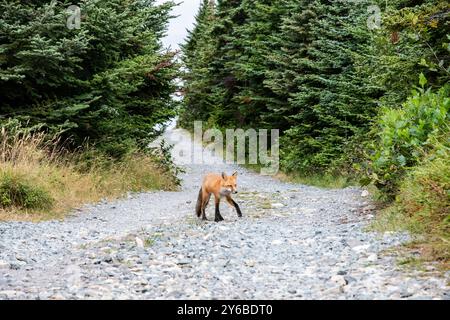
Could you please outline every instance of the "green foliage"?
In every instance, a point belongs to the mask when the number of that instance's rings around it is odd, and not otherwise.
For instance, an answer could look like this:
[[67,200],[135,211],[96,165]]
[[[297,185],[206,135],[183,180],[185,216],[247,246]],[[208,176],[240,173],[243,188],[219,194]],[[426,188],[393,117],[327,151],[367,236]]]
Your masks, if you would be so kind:
[[123,157],[130,148],[146,146],[160,131],[155,128],[155,124],[163,123],[175,115],[175,106],[171,96],[175,89],[173,82],[178,73],[173,52],[163,52],[160,40],[164,34],[173,3],[156,6],[154,0],[127,1],[123,0],[101,1],[78,1],[82,13],[81,28],[71,30],[66,27],[68,1],[4,1],[0,2],[0,94],[0,119],[16,118],[27,122],[31,125],[41,124],[44,129],[64,133],[63,138],[71,137],[73,147],[79,146],[87,139],[113,157]]
[[287,91],[280,90],[281,96],[287,96],[287,104],[283,111],[288,127],[281,141],[284,146],[282,153],[282,165],[285,170],[301,172],[317,172],[331,168],[333,163],[342,157],[345,145],[357,136],[363,134],[370,125],[370,120],[376,113],[376,103],[377,91],[367,85],[365,79],[358,77],[354,62],[355,56],[362,54],[367,43],[367,31],[364,14],[367,7],[367,2],[350,3],[346,1],[336,1],[331,4],[327,1],[315,1],[306,3],[300,2],[292,14],[284,21],[282,47],[286,51],[281,53],[281,63],[272,73],[271,85],[274,89],[281,88],[287,83]]
[[197,24],[184,47],[185,61],[188,71],[185,77],[185,91],[183,125],[190,126],[193,120],[204,120],[209,127],[230,128],[238,127],[277,128],[282,131],[282,166],[285,171],[316,171],[326,168],[342,156],[344,147],[354,136],[362,134],[370,124],[370,120],[376,113],[375,97],[379,94],[377,90],[367,85],[363,78],[358,78],[354,64],[355,57],[367,43],[368,33],[365,23],[366,2],[350,3],[346,1],[295,1],[291,0],[277,1],[224,1],[212,7],[209,1],[204,1],[197,19]]
[[150,148],[149,154],[156,160],[155,163],[158,163],[158,168],[163,172],[167,174],[174,179],[174,183],[179,187],[183,181],[179,178],[179,174],[180,174],[185,172],[183,168],[178,166],[174,163],[172,155],[172,151],[173,145],[168,144],[163,138],[160,143],[158,147]]
[[208,120],[214,102],[211,96],[211,83],[209,65],[213,60],[214,56],[213,53],[216,39],[210,35],[211,29],[216,19],[214,11],[215,7],[213,2],[209,0],[203,0],[196,18],[196,24],[193,30],[189,32],[186,42],[182,47],[184,52],[183,57],[184,64],[187,70],[182,74],[185,81],[184,89],[185,93],[184,102],[184,107],[179,120],[180,125],[187,127],[195,120]]
[[439,87],[450,81],[450,56],[445,44],[448,43],[448,32],[450,25],[448,10],[450,3],[446,0],[397,0],[391,1],[379,0],[375,2],[380,6],[382,13],[381,29],[371,32],[370,45],[366,56],[362,57],[358,64],[362,74],[366,74],[368,81],[374,86],[379,87],[383,93],[380,97],[381,104],[387,107],[395,108],[405,101],[410,92],[410,88],[415,85],[419,74],[423,72],[431,87]]
[[183,49],[185,64],[188,72],[184,75],[186,94],[184,100],[184,110],[182,114],[182,124],[190,127],[192,120],[203,120],[211,127],[247,127],[254,126],[273,127],[272,119],[265,119],[264,116],[269,114],[267,108],[268,102],[272,97],[270,91],[262,85],[266,77],[264,72],[270,67],[267,58],[278,46],[275,36],[280,25],[283,14],[288,9],[285,5],[288,1],[279,1],[276,6],[273,1],[251,1],[247,0],[239,1],[223,0],[214,5],[212,1],[204,0],[199,12],[195,29],[191,32]]
[[[194,120],[203,120],[208,127],[229,128],[277,128],[281,130],[281,164],[284,171],[311,173],[353,170],[351,163],[359,167],[364,160],[361,145],[374,138],[368,134],[381,105],[395,108],[405,101],[419,74],[423,73],[423,81],[433,88],[440,87],[449,81],[448,28],[448,1],[412,1],[398,0],[387,3],[383,1],[303,1],[293,0],[273,1],[219,0],[215,6],[213,1],[204,0],[197,16],[196,27],[191,32],[183,49],[186,72],[184,76],[185,95],[181,120],[183,126],[190,127]],[[370,17],[369,6],[378,3],[381,11],[381,29],[368,30],[367,22]]]
[[450,138],[449,133],[441,138],[442,142],[434,141],[434,148],[427,153],[421,163],[410,170],[400,184],[398,194],[394,203],[380,212],[373,227],[377,230],[384,231],[407,230],[415,235],[421,235],[411,246],[419,249],[422,254],[419,261],[439,261],[442,266],[443,270],[448,270],[450,259],[450,248],[448,244],[450,239]]
[[400,189],[396,204],[400,211],[409,219],[416,222],[414,230],[415,232],[441,235],[450,240],[450,143],[450,137],[447,132],[446,140],[442,143],[437,143],[432,152],[428,153],[424,161],[418,166],[411,171],[400,185]]
[[[450,86],[447,85],[436,92],[429,89],[420,88],[414,91],[400,109],[385,108],[381,114],[376,127],[378,138],[372,146],[373,153],[371,157],[370,176],[375,185],[388,195],[393,196],[398,192],[398,185],[407,170],[419,164],[425,152],[433,147],[435,139],[449,132]],[[425,83],[421,77],[423,85]]]
[[0,207],[4,209],[12,207],[23,209],[49,209],[53,206],[54,200],[47,191],[34,184],[28,182],[24,177],[10,174],[12,173],[3,172],[0,178]]

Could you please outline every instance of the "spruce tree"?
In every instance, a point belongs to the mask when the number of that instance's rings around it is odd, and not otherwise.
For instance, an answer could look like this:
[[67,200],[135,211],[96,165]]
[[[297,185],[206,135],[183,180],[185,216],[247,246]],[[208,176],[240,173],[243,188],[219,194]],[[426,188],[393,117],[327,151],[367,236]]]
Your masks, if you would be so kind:
[[244,23],[236,27],[235,34],[232,41],[239,47],[239,54],[231,64],[229,68],[236,77],[238,86],[237,91],[234,96],[232,106],[242,118],[241,125],[256,128],[280,128],[278,120],[279,116],[273,109],[270,109],[272,102],[276,97],[265,85],[267,78],[266,70],[270,70],[274,67],[268,57],[280,49],[278,38],[280,32],[281,20],[288,10],[287,1],[276,1],[268,0],[255,2],[248,0],[244,0],[241,5],[242,10],[246,12],[247,18]]
[[215,39],[211,37],[211,31],[215,18],[215,2],[212,0],[203,0],[196,16],[196,21],[193,30],[189,31],[185,42],[182,46],[183,52],[183,62],[186,70],[183,74],[184,86],[184,96],[183,103],[184,107],[180,116],[180,124],[188,128],[193,121],[200,120],[207,121],[214,104],[210,96],[211,92],[211,83],[209,71],[209,66],[214,58],[213,53],[215,45]]
[[450,24],[449,1],[445,0],[398,0],[390,1],[378,0],[377,3],[382,13],[381,28],[370,33],[370,40],[371,46],[368,47],[368,58],[358,64],[373,86],[381,87],[382,93],[379,103],[387,107],[399,108],[410,94],[411,88],[417,85],[417,79],[422,72],[428,80],[428,85],[438,88],[450,81],[450,56],[446,46],[450,41],[449,36]]
[[175,89],[172,81],[177,75],[177,66],[174,62],[174,53],[163,51],[161,39],[165,32],[173,3],[156,6],[154,0],[138,1],[113,0],[109,1],[80,1],[81,17],[80,29],[70,29],[65,25],[69,16],[67,9],[71,1],[14,1],[0,1],[0,104],[0,114],[3,120],[13,116],[30,124],[41,124],[50,131],[64,131],[64,137],[71,137],[74,148],[87,139],[112,156],[119,157],[131,147],[143,147],[156,135],[155,124],[166,121],[175,115],[175,107],[171,95]]
[[370,30],[368,26],[372,1],[285,0],[281,1],[219,0],[211,15],[212,19],[204,19],[205,14],[199,14],[196,27],[184,49],[188,71],[185,84],[186,94],[184,101],[187,122],[196,119],[208,121],[208,126],[221,128],[250,127],[279,128],[282,134],[281,143],[282,166],[284,170],[291,170],[304,173],[340,169],[352,170],[352,163],[362,161],[364,143],[373,138],[369,133],[381,105],[393,106],[404,100],[421,72],[425,73],[431,85],[440,86],[448,81],[448,10],[447,1],[426,1],[396,0],[385,6],[385,1],[377,1],[381,11],[381,29]]
[[213,52],[214,59],[211,62],[208,69],[211,83],[211,92],[210,96],[214,104],[213,109],[210,115],[209,122],[213,125],[221,127],[237,127],[242,126],[245,120],[243,116],[234,104],[233,99],[242,84],[237,82],[239,81],[234,72],[233,67],[234,63],[241,54],[242,46],[235,38],[240,36],[236,32],[236,27],[243,24],[248,17],[242,7],[242,0],[218,0],[217,4],[216,21],[211,31],[210,36],[215,39],[215,46]]
[[284,44],[281,52],[276,55],[274,62],[278,64],[276,70],[268,72],[273,78],[266,83],[280,96],[287,98],[287,107],[282,106],[278,109],[285,118],[289,127],[284,136],[283,166],[286,170],[316,171],[329,167],[333,162],[340,158],[348,141],[369,127],[371,118],[376,112],[376,106],[373,101],[376,93],[367,87],[363,79],[359,78],[356,72],[353,58],[364,45],[366,40],[361,34],[366,26],[362,19],[365,6],[364,2],[352,3],[345,1],[300,1],[290,16],[285,19],[282,29],[283,33],[280,39]]
[[[208,1],[204,1],[197,17],[197,24],[187,40],[184,50],[186,57],[185,61],[189,71],[186,77],[186,94],[185,98],[186,116],[194,116],[198,119],[208,121],[210,125],[222,127],[255,127],[259,126],[272,127],[271,120],[267,121],[264,117],[268,116],[267,105],[272,96],[263,84],[266,78],[265,71],[269,68],[267,56],[277,49],[275,38],[278,32],[282,15],[286,10],[285,1],[274,1],[268,0],[255,2],[247,0],[237,1],[224,1],[218,1],[214,18],[205,23],[205,14]],[[199,68],[194,71],[193,66]],[[199,110],[204,112],[195,112]]]

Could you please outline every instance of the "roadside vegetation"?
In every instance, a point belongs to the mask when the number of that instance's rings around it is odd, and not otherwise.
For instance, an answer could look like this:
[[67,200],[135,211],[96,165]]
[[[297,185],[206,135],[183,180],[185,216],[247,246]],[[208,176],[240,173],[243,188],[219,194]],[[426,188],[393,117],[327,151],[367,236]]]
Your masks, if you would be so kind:
[[66,213],[87,203],[94,203],[101,200],[112,199],[123,196],[130,192],[135,192],[153,190],[176,190],[178,182],[171,167],[161,164],[168,159],[163,159],[161,153],[154,150],[145,153],[138,150],[131,151],[119,160],[111,158],[98,152],[95,148],[83,147],[76,151],[70,151],[66,150],[58,137],[49,138],[46,134],[20,131],[7,131],[3,127],[0,138],[0,220],[29,220],[33,221],[54,218],[62,218]]

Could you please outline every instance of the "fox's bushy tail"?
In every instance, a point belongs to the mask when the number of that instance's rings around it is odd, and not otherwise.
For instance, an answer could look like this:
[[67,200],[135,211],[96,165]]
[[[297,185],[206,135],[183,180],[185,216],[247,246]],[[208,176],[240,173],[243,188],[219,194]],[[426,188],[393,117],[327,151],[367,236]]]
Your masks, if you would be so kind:
[[196,205],[196,213],[197,217],[200,217],[201,216],[202,202],[202,188],[200,188],[200,189]]

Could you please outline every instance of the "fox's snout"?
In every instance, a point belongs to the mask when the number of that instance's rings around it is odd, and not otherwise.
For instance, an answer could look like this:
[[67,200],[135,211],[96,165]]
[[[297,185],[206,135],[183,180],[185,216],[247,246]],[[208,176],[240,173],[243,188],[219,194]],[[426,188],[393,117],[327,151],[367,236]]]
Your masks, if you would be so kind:
[[232,194],[236,194],[238,193],[237,188],[237,186],[235,185],[233,186],[230,187],[230,189],[229,187],[227,191]]
[[222,187],[220,193],[221,195],[225,195],[236,194],[238,193],[237,189],[233,187],[226,188]]

